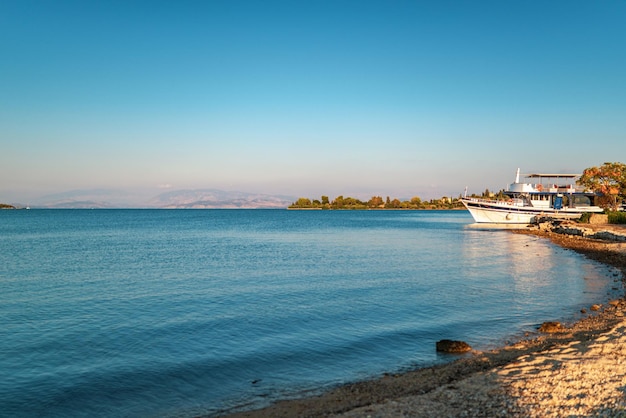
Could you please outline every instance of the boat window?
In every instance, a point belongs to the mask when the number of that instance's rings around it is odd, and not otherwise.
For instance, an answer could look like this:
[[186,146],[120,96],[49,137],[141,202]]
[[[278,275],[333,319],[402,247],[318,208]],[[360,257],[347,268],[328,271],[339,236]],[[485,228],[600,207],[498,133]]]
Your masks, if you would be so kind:
[[572,197],[574,205],[577,206],[590,206],[591,204],[591,200],[588,196],[582,195],[573,195]]

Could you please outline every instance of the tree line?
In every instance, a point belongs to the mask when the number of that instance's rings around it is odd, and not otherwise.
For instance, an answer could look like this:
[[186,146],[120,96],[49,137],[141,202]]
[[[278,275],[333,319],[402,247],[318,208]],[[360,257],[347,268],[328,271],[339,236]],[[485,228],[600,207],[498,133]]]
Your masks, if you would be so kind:
[[331,201],[328,196],[323,196],[319,199],[311,199],[302,197],[288,207],[290,209],[310,209],[333,210],[374,210],[393,209],[397,210],[434,209],[459,209],[463,208],[460,198],[444,197],[439,199],[423,200],[417,196],[407,200],[393,199],[388,196],[384,199],[380,196],[374,196],[367,201],[363,201],[356,198],[340,195]]

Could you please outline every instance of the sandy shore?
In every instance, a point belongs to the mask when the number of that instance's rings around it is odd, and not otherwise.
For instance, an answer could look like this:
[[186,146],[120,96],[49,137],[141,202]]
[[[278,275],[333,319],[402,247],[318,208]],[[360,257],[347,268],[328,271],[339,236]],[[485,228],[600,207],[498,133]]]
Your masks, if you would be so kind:
[[[343,386],[320,396],[297,400],[279,402],[265,409],[230,415],[234,417],[501,417],[626,416],[626,300],[620,299],[598,307],[589,307],[589,315],[578,322],[555,333],[533,335],[512,345],[488,352],[478,352],[449,364],[414,371],[398,375],[388,375],[376,380]],[[626,244],[558,234],[529,228],[516,233],[534,234],[551,240],[557,244],[585,255],[590,258],[619,268],[626,278]],[[596,226],[592,229],[608,229],[626,235],[626,226]],[[621,288],[623,283],[615,283]]]

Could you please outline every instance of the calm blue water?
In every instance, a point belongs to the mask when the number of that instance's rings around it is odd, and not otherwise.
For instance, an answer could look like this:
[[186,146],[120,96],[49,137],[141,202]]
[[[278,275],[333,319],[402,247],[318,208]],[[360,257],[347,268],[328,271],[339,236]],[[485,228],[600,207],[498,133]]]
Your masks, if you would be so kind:
[[262,406],[277,398],[300,396],[343,383],[450,360],[435,353],[434,343],[441,338],[462,339],[479,349],[489,348],[546,320],[573,319],[582,306],[607,299],[616,272],[535,237],[475,228],[467,212],[223,210],[24,210],[0,212],[0,416],[177,416],[210,415],[241,406]]

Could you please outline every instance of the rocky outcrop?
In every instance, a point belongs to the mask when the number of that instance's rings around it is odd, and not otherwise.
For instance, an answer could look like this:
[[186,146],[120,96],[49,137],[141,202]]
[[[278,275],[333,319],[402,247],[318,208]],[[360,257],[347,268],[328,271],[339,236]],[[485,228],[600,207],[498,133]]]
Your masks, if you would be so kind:
[[541,231],[567,235],[614,242],[626,242],[626,228],[612,228],[609,224],[601,225],[581,224],[571,221],[555,220],[547,218],[541,218],[535,226]]

